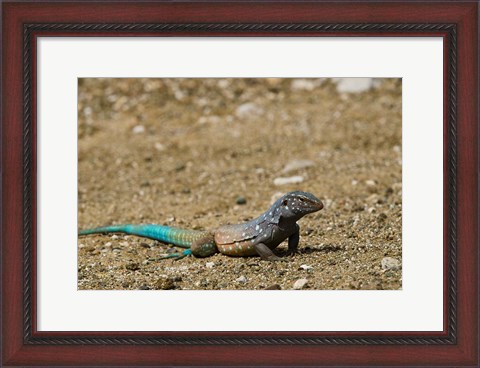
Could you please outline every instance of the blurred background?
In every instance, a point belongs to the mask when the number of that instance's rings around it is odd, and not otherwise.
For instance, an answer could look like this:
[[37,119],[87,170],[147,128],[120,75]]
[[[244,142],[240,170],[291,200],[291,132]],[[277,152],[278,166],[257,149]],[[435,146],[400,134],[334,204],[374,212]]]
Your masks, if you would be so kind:
[[[204,259],[187,258],[178,262],[154,260],[172,248],[155,241],[120,235],[98,235],[79,239],[79,289],[260,289],[273,288],[290,289],[299,279],[308,281],[300,288],[321,289],[401,289],[401,164],[402,96],[401,79],[351,78],[309,79],[78,79],[78,223],[80,229],[115,223],[155,223],[191,229],[204,229],[251,219],[265,211],[276,198],[289,191],[300,190],[311,192],[324,201],[325,209],[301,220],[300,254],[286,262],[271,264],[255,258],[230,258],[220,255]],[[280,256],[286,248],[285,243],[279,249]]]

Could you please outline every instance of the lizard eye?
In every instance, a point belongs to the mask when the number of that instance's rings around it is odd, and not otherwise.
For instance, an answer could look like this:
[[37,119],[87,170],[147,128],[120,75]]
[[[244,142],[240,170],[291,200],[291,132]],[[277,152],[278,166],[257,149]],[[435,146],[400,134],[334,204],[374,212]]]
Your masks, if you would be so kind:
[[302,202],[304,202],[306,201],[302,198],[300,198],[301,203]]
[[283,200],[282,204],[285,206],[289,205],[288,204],[288,200]]

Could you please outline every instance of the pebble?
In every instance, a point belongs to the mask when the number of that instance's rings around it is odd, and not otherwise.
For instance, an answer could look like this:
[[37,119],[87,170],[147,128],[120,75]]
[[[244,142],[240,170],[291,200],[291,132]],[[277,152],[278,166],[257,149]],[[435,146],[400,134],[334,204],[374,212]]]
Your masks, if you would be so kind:
[[281,290],[281,286],[278,284],[274,284],[268,287],[264,289],[266,290]]
[[307,279],[303,278],[304,279],[300,279],[296,280],[293,286],[293,289],[298,290],[302,289],[307,285],[308,281]]
[[387,219],[387,215],[385,213],[381,213],[377,216],[377,220],[380,222],[382,222],[386,220]]
[[240,196],[236,198],[236,204],[241,205],[243,205],[247,203],[247,201],[245,197],[241,196]]
[[158,151],[164,151],[166,149],[165,145],[161,144],[163,143],[157,142],[154,144],[154,148]]
[[262,114],[263,113],[263,109],[256,104],[254,103],[244,103],[236,108],[235,113],[237,117],[242,118],[249,118],[258,116]]
[[294,79],[292,82],[291,86],[292,90],[299,91],[312,91],[316,86],[314,81],[306,79]]
[[373,180],[366,180],[365,183],[367,186],[375,186],[376,184],[377,183]]
[[308,265],[304,265],[306,264],[302,265],[301,264],[300,269],[307,270],[307,271],[313,269],[313,267]]
[[367,91],[372,88],[374,84],[373,82],[373,78],[338,78],[336,81],[336,86],[337,92],[342,93],[358,93],[362,92]]
[[175,285],[172,279],[168,278],[160,278],[155,284],[155,289],[160,290],[170,290],[175,289]]
[[247,278],[246,277],[242,275],[243,276],[241,276],[234,281],[241,283],[245,283],[247,282]]
[[213,115],[211,116],[203,116],[199,118],[198,123],[201,124],[217,124],[221,122],[223,120],[218,116]]
[[305,179],[301,176],[292,176],[290,177],[279,177],[274,179],[274,185],[281,186],[279,185],[293,184],[302,183],[304,180]]
[[127,270],[134,271],[140,269],[140,267],[138,263],[130,263],[125,266],[125,267]]
[[376,203],[380,197],[376,194],[373,194],[366,198],[367,201],[370,202]]
[[298,170],[314,166],[315,164],[313,161],[305,159],[300,159],[296,160],[293,160],[286,164],[282,171],[283,173],[287,173],[289,172]]
[[212,268],[216,265],[215,264],[214,262],[208,262],[205,264],[206,268],[212,269],[210,268]]
[[381,264],[382,269],[386,270],[390,270],[395,271],[399,269],[400,269],[400,261],[391,257],[386,257],[382,259]]
[[136,126],[132,129],[132,132],[135,134],[140,134],[145,132],[145,127],[142,125],[138,125]]

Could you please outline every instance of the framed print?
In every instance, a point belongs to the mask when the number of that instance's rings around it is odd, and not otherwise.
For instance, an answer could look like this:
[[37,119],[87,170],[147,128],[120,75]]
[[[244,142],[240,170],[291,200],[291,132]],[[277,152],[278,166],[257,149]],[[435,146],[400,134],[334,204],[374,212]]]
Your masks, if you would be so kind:
[[478,2],[325,2],[147,2],[6,2],[2,4],[2,363],[7,366],[146,366],[150,365],[331,366],[478,366]]

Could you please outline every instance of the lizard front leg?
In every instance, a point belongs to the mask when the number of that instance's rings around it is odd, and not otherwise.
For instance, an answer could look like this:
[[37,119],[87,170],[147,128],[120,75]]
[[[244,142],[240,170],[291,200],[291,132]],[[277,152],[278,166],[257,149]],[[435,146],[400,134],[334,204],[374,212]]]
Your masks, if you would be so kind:
[[254,244],[254,247],[259,256],[264,260],[271,261],[283,261],[283,259],[275,255],[270,248],[269,248],[263,243],[256,243],[258,244]]
[[295,224],[296,228],[296,230],[293,234],[289,236],[288,241],[288,248],[287,255],[291,256],[297,253],[298,251],[298,247],[300,236],[300,228],[298,224]]

